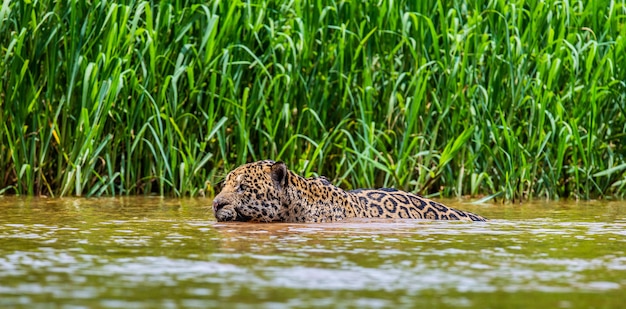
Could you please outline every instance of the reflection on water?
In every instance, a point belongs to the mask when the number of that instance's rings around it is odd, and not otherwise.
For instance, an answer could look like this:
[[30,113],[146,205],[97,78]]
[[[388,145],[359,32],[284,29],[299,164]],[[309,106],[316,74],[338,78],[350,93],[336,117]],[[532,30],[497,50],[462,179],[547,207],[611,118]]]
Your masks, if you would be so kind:
[[148,308],[159,307],[291,307],[321,306],[367,308],[428,306],[473,308],[529,306],[557,308],[622,307],[626,297],[626,202],[562,203],[538,203],[522,205],[471,205],[446,201],[451,206],[476,212],[493,219],[484,223],[391,220],[357,220],[328,224],[259,224],[215,222],[206,199],[117,198],[113,199],[44,199],[1,197],[0,202],[0,307],[66,307]]

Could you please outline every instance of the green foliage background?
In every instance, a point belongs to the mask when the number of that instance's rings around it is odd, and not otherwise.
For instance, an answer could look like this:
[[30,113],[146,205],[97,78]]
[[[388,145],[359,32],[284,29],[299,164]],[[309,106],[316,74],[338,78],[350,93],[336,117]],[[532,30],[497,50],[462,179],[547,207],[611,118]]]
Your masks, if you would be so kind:
[[344,188],[390,186],[421,193],[441,192],[444,196],[472,195],[507,199],[624,197],[626,189],[626,1],[271,1],[150,2],[4,1],[0,10],[0,186],[1,192],[34,195],[79,195],[156,194],[180,196],[201,194],[207,182],[214,183],[239,164],[266,158],[285,161],[296,172],[307,175],[325,175]]

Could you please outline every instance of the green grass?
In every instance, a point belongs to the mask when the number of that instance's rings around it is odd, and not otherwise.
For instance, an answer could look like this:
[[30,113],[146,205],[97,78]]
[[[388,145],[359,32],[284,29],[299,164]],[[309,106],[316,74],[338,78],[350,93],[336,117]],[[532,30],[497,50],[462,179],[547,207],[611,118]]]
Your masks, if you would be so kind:
[[269,158],[286,162],[291,169],[306,175],[325,175],[345,188],[391,186],[424,194],[482,197],[516,201],[532,198],[622,198],[626,192],[626,1],[335,1],[325,2],[293,1],[213,1],[208,3],[132,1],[128,4],[96,1],[89,3],[43,1],[3,1],[0,15],[0,193],[50,196],[73,195],[89,196],[143,194],[194,196],[203,193],[207,183],[217,183],[229,170],[245,162]]

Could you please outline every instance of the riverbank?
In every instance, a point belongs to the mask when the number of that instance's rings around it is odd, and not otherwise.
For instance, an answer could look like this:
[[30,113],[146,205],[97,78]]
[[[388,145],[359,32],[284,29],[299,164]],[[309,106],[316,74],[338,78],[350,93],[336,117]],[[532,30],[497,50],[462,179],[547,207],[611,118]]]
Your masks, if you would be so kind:
[[294,2],[266,1],[253,4],[238,1],[212,2],[204,4],[135,1],[129,5],[94,0],[89,6],[74,2],[7,2],[0,10],[0,148],[0,194],[101,196],[155,194],[170,196],[196,196],[212,188],[229,170],[243,163],[263,159],[284,160],[292,170],[307,176],[324,175],[346,189],[365,187],[393,187],[426,195],[483,197],[517,201],[533,197],[554,199],[623,198],[626,191],[626,51],[625,4],[608,1],[588,2],[464,1]]

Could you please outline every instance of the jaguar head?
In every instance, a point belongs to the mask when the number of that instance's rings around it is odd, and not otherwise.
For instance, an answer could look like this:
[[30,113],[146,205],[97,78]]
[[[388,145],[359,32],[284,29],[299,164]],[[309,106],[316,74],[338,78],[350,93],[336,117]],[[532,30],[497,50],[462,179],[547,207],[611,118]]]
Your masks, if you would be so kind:
[[283,204],[285,194],[284,190],[287,182],[288,172],[286,165],[282,162],[277,162],[266,160],[243,165],[230,172],[224,180],[221,191],[213,200],[213,210],[217,221],[268,222],[281,221],[285,208]]

